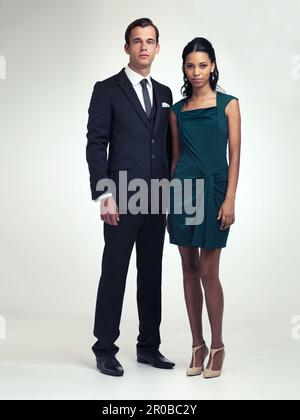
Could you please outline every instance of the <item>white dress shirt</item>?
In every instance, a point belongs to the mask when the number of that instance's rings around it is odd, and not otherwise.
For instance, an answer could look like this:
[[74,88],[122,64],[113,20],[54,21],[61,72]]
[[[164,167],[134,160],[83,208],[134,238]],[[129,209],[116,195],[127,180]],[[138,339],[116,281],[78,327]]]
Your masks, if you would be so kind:
[[[146,112],[142,90],[142,86],[140,82],[145,78],[146,80],[147,78],[147,85],[146,85],[149,93],[151,104],[152,106],[153,104],[153,88],[151,78],[149,73],[147,77],[145,77],[141,75],[133,70],[127,65],[125,69],[126,76],[127,76],[131,83],[136,93],[145,112]],[[108,192],[101,195],[96,199],[93,201],[98,202],[105,198],[112,196],[112,194]]]

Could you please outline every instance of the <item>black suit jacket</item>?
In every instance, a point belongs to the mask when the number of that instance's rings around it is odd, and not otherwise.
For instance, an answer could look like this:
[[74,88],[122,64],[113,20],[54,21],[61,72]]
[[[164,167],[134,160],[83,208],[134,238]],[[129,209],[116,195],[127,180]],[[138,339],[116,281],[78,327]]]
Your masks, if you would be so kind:
[[[172,149],[169,122],[170,107],[162,107],[162,103],[167,103],[171,107],[173,102],[171,90],[165,86],[152,79],[154,97],[157,105],[156,116],[153,130],[136,93],[123,68],[119,73],[105,80],[95,84],[90,103],[88,125],[86,155],[90,176],[90,183],[92,199],[96,199],[101,194],[107,191],[106,187],[97,191],[96,186],[98,181],[105,178],[113,179],[118,187],[118,171],[127,170],[128,182],[134,178],[141,178],[146,181],[149,187],[151,179],[170,178],[171,155]],[[109,144],[109,154],[107,157],[107,148]]]

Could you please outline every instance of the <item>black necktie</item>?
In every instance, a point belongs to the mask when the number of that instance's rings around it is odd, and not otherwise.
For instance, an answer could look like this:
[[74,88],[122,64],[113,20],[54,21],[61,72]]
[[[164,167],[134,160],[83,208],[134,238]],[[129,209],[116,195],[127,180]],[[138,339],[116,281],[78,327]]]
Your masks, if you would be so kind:
[[151,113],[151,107],[152,109],[149,93],[147,87],[147,79],[143,79],[142,81],[141,79],[142,90],[144,101],[146,112],[147,116],[149,117]]

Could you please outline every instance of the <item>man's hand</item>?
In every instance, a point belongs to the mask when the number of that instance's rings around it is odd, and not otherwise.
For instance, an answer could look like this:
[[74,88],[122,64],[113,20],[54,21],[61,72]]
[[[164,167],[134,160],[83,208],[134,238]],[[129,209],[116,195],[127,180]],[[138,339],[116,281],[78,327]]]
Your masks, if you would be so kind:
[[101,220],[102,220],[106,223],[117,226],[118,225],[119,217],[119,212],[118,207],[113,197],[109,197],[101,200],[100,208],[100,212]]

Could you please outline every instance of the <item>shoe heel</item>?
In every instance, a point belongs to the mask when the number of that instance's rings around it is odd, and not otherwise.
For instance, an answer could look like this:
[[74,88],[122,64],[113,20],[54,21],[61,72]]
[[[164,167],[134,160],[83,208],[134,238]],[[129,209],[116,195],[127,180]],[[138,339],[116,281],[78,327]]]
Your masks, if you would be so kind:
[[193,366],[188,368],[187,367],[186,375],[189,376],[196,376],[201,375],[204,369],[204,365],[205,359],[207,356],[208,351],[206,351],[204,355],[203,362],[202,366],[196,366],[195,361],[196,352],[200,349],[206,346],[206,344],[205,343],[200,346],[194,347],[192,348],[193,352]]
[[211,361],[209,367],[204,369],[203,373],[203,377],[207,379],[211,378],[215,378],[221,376],[222,372],[222,367],[221,370],[213,370],[212,368],[215,354],[221,351],[223,351],[223,357],[222,364],[223,364],[225,357],[225,350],[223,346],[222,348],[216,349],[211,349],[211,354],[210,352],[211,357]]

